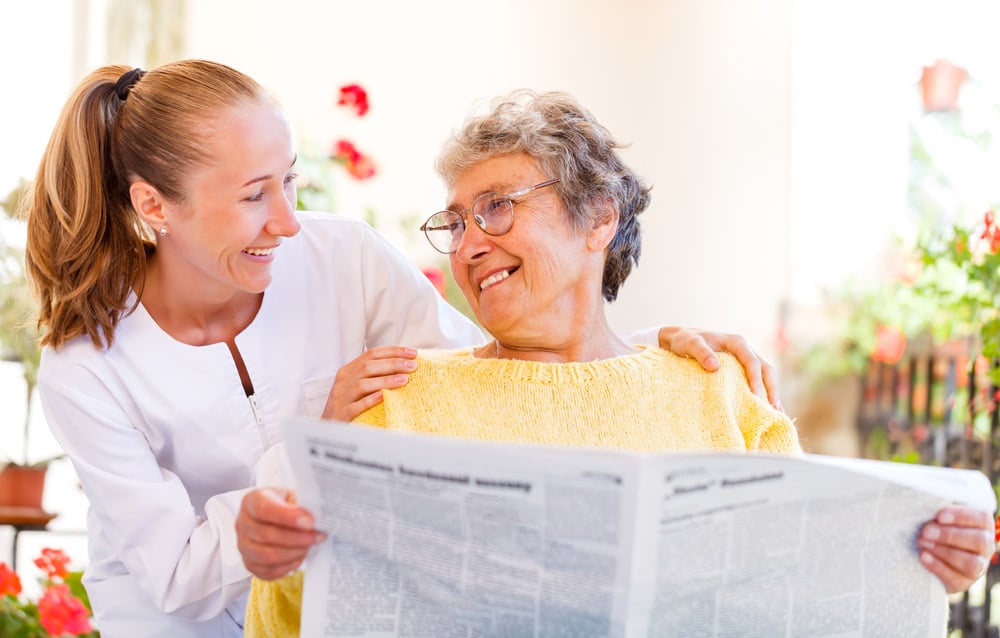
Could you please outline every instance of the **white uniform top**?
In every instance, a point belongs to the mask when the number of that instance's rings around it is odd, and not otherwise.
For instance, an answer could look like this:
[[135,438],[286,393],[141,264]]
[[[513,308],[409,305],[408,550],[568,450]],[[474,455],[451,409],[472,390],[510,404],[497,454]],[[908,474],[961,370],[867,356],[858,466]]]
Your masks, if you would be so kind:
[[427,279],[372,229],[358,220],[323,214],[301,213],[302,230],[277,248],[272,280],[255,320],[235,339],[255,390],[248,399],[228,347],[222,343],[196,347],[180,343],[161,330],[141,305],[119,323],[111,349],[97,350],[86,336],[74,340],[57,351],[46,347],[39,372],[39,389],[45,417],[57,440],[69,454],[90,503],[88,526],[90,558],[84,581],[94,607],[97,627],[105,637],[217,637],[242,635],[243,611],[250,578],[237,549],[234,522],[242,497],[253,482],[255,463],[283,437],[282,420],[294,415],[320,416],[337,370],[371,346],[404,345],[420,348],[455,348],[484,342],[481,331],[441,299]]

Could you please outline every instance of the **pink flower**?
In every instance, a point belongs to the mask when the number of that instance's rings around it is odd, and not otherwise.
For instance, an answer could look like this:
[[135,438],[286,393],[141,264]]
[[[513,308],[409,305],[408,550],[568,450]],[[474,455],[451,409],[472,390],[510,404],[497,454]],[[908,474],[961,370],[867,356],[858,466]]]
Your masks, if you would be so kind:
[[364,116],[367,112],[369,108],[367,93],[360,85],[356,84],[341,86],[337,104],[343,106],[353,109],[358,117]]
[[89,612],[80,600],[71,593],[68,585],[60,584],[48,587],[38,603],[39,619],[43,627],[53,636],[60,636],[66,634],[74,635],[93,631],[89,622]]
[[65,579],[69,572],[66,566],[70,563],[70,558],[61,550],[49,548],[43,548],[40,557],[34,560],[35,565],[39,567],[46,575],[49,580],[60,579]]
[[22,589],[21,583],[17,573],[10,569],[6,563],[0,563],[0,596],[11,595],[17,595],[21,593]]
[[897,363],[901,360],[906,344],[906,337],[898,327],[881,325],[876,329],[876,341],[870,357],[874,360],[892,365]]

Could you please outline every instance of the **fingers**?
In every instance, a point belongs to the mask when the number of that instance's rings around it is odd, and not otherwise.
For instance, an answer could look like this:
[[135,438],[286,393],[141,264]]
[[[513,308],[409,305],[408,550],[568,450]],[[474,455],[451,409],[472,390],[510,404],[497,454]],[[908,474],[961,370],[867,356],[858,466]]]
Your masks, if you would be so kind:
[[941,509],[934,519],[938,524],[982,530],[992,535],[994,531],[994,520],[989,512],[963,505],[951,505]]
[[743,367],[752,392],[759,397],[767,397],[764,382],[762,368],[764,364],[744,338],[738,335],[726,335],[722,345],[723,349],[736,357]]
[[920,550],[920,560],[929,570],[941,579],[949,593],[965,591],[986,572],[990,558],[995,553],[995,535],[993,522],[990,514],[964,506],[951,506],[941,510],[933,520],[922,527],[917,543]]
[[[940,546],[928,548],[922,548],[920,554],[920,562],[941,580],[948,594],[967,591],[986,571],[988,560],[978,556]],[[917,541],[919,545],[924,541]]]
[[777,372],[775,368],[768,362],[761,360],[761,368],[765,390],[769,401],[774,408],[780,411],[784,412],[783,406],[780,400],[778,389]]
[[705,370],[716,371],[720,364],[713,348],[716,344],[710,343],[709,338],[722,336],[717,333],[699,333],[686,328],[670,327],[663,327],[659,330],[658,337],[660,347],[677,355],[695,359]]
[[386,346],[369,350],[344,366],[338,371],[322,415],[323,418],[350,421],[369,408],[381,401],[381,390],[402,387],[408,380],[408,375],[416,369],[416,349],[399,346]]
[[286,493],[276,490],[265,488],[251,491],[244,498],[236,521],[237,543],[247,569],[259,577],[269,580],[281,577],[297,567],[304,559],[313,545],[326,539],[323,533],[313,529],[313,518],[309,512],[288,501]]
[[736,357],[743,367],[750,387],[753,393],[762,398],[766,398],[775,409],[783,411],[778,391],[777,372],[773,366],[758,355],[743,336],[732,334],[725,334],[721,344],[721,350],[729,353]]

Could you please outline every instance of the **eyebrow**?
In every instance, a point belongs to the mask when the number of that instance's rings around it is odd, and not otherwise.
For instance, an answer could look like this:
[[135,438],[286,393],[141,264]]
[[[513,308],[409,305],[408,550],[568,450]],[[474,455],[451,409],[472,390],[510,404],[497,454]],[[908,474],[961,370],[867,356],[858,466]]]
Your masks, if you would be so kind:
[[[473,204],[480,196],[490,193],[495,193],[500,195],[504,195],[509,192],[512,192],[513,187],[502,183],[498,184],[494,184],[486,187],[473,195],[472,200]],[[456,211],[464,209],[462,208],[458,208],[458,204],[454,200],[446,206],[445,210]]]
[[[264,175],[251,179],[240,187],[241,189],[259,182],[269,180],[272,176],[270,175]],[[297,160],[297,154],[295,154],[289,166],[290,169],[296,164]]]

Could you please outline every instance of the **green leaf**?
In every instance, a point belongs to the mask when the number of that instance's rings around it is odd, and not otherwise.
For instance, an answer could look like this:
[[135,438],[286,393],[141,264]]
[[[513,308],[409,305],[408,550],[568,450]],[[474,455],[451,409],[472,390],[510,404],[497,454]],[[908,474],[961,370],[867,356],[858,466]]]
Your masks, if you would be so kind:
[[89,598],[85,588],[82,583],[82,577],[83,573],[80,571],[73,571],[68,574],[64,580],[73,595],[78,598],[92,615],[93,612]]

